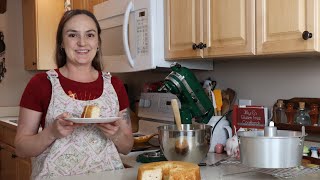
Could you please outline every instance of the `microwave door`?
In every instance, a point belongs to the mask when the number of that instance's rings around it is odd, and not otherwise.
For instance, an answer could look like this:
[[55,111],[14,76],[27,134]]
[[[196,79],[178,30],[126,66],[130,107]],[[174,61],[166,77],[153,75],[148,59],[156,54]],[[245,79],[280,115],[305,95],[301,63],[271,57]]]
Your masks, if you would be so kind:
[[129,19],[130,13],[133,7],[133,5],[132,1],[130,1],[127,6],[124,16],[123,27],[122,36],[123,34],[123,44],[126,56],[127,56],[127,59],[131,67],[134,68],[134,62],[132,57],[131,54],[129,47],[128,33],[128,29]]

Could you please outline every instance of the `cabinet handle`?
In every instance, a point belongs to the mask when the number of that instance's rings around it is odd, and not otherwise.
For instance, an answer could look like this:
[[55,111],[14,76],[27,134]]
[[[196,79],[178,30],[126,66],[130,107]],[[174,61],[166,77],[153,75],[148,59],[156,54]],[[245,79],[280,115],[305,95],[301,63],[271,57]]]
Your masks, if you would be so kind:
[[32,65],[36,65],[36,62],[33,62]]
[[196,50],[198,48],[197,44],[193,43],[192,48],[194,50]]
[[14,154],[13,153],[11,157],[14,158],[16,158],[18,156]]
[[207,45],[201,42],[200,42],[198,46],[199,49],[203,49],[207,47]]
[[307,39],[312,38],[312,33],[308,32],[309,31],[305,31],[302,33],[302,38],[305,40],[309,40]]
[[198,45],[194,43],[193,42],[192,49],[194,50],[198,49],[196,48],[203,49],[207,47],[207,45],[201,42],[198,44]]

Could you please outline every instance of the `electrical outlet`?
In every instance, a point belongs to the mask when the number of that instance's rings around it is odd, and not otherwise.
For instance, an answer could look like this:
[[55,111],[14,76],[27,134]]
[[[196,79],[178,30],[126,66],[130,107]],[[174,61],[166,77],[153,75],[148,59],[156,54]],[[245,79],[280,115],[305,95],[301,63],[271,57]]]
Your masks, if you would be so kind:
[[252,100],[244,99],[239,99],[238,105],[241,106],[241,105],[248,106],[252,105]]

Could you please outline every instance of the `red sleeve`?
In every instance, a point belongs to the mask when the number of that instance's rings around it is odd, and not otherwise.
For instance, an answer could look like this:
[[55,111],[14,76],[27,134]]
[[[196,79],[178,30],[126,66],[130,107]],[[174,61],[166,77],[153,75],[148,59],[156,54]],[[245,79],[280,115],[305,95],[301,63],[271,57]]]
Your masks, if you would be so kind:
[[47,74],[45,73],[40,73],[38,74],[37,74],[33,77],[31,79],[27,85],[22,95],[20,102],[20,106],[40,112],[46,113],[51,97],[51,91],[52,91],[50,82],[47,78]]
[[129,101],[127,93],[125,87],[120,79],[114,76],[112,76],[111,81],[112,84],[117,94],[118,98],[120,111],[124,109],[129,107]]

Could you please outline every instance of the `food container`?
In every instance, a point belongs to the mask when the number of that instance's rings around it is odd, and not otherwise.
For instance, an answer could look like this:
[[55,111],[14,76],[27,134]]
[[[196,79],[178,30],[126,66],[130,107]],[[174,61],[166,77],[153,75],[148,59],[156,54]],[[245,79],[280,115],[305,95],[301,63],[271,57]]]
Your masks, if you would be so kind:
[[241,163],[245,165],[250,167],[265,168],[287,168],[299,166],[301,163],[303,152],[305,134],[304,125],[302,128],[302,132],[297,131],[277,130],[275,135],[271,136],[265,136],[264,133],[266,131],[246,131],[238,132],[240,151],[240,159]]
[[[180,131],[178,130],[176,125],[164,125],[158,127],[159,135],[159,139],[160,147],[163,153],[167,160],[182,161],[192,162],[197,164],[201,162],[206,156],[209,150],[210,145],[211,135],[212,126],[204,124],[182,124],[182,130]],[[180,141],[186,141],[186,149],[182,152],[176,151],[176,143]]]

